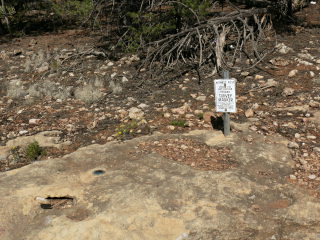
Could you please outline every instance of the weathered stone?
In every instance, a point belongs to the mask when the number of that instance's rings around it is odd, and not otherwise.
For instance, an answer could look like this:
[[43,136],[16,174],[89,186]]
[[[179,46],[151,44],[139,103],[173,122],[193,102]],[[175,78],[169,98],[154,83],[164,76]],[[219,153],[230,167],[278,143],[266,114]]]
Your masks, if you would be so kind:
[[312,71],[309,72],[311,78],[315,77],[315,73]]
[[275,58],[270,60],[270,64],[271,63],[276,66],[286,66],[290,64],[290,61],[285,59],[281,57],[277,57]]
[[262,87],[275,87],[279,85],[279,83],[273,79],[268,79],[266,83],[262,85],[264,86]]
[[286,54],[290,52],[293,52],[293,49],[287,46],[283,43],[280,43],[275,46],[277,47],[275,47],[278,52],[282,54]]
[[39,133],[35,135],[18,137],[14,139],[10,140],[6,143],[6,146],[9,147],[25,146],[36,141],[37,142],[38,142],[40,146],[45,147],[55,147],[59,148],[59,147],[63,146],[63,142],[60,142],[61,138],[60,135],[63,133],[60,131],[45,131]]
[[184,105],[178,108],[175,108],[171,109],[172,112],[180,115],[186,114],[186,113],[191,111],[190,105],[188,103],[184,103]]
[[203,120],[207,123],[211,123],[211,120],[214,116],[214,112],[205,112],[203,115]]
[[264,76],[262,75],[257,75],[259,74],[255,75],[255,80],[260,80],[264,78]]
[[297,178],[295,175],[291,174],[290,177],[291,180],[296,180]]
[[145,109],[146,109],[150,106],[144,103],[142,103],[138,105],[138,108]]
[[291,77],[295,76],[298,72],[298,70],[294,69],[295,70],[291,70],[288,75],[288,77]]
[[250,108],[245,111],[245,116],[248,118],[250,118],[254,116],[254,112],[252,108]]
[[317,137],[312,135],[307,135],[307,139],[315,140]]
[[289,142],[287,146],[289,147],[287,148],[295,149],[299,148],[299,144],[295,142]]
[[313,63],[303,60],[299,58],[295,58],[295,62],[296,60],[300,65],[311,66],[313,65]]
[[294,94],[294,89],[292,88],[287,87],[286,89],[285,87],[282,93],[283,96],[290,96]]
[[206,96],[202,95],[197,97],[196,96],[196,100],[201,101],[206,101]]
[[36,125],[40,123],[42,121],[39,119],[29,119],[29,124],[34,125]]
[[314,180],[318,177],[314,174],[312,174],[308,176],[309,179]]
[[129,116],[130,118],[135,120],[139,120],[143,119],[144,115],[144,113],[141,109],[134,107],[133,107],[128,110],[129,112]]
[[[122,143],[110,142],[104,145],[93,145],[82,148],[73,153],[61,158],[38,162],[23,168],[0,174],[0,189],[1,193],[0,204],[0,212],[1,240],[25,239],[30,240],[45,240],[49,239],[86,240],[98,235],[97,239],[112,239],[116,240],[129,239],[155,239],[159,240],[178,239],[233,239],[237,240],[244,239],[264,240],[276,236],[289,236],[293,240],[301,240],[301,236],[315,236],[319,229],[314,225],[320,217],[320,203],[299,188],[295,188],[285,180],[290,175],[293,164],[290,153],[280,137],[265,137],[252,133],[252,143],[243,140],[249,133],[244,133],[240,136],[233,135],[227,138],[219,131],[196,131],[189,134],[172,136],[168,135],[158,135],[139,138]],[[238,163],[237,167],[221,171],[200,171],[166,158],[158,154],[146,152],[140,153],[138,157],[134,153],[143,142],[153,142],[172,137],[194,138],[213,147],[228,146],[231,150],[230,156]],[[69,205],[61,201],[51,203],[52,209],[41,209],[41,204],[50,202],[46,197],[68,197]],[[93,174],[100,171],[101,175]]]
[[249,72],[245,71],[246,72],[241,72],[240,75],[246,77],[250,74]]
[[48,70],[49,70],[49,64],[48,63],[44,63],[41,67],[37,68],[37,72],[40,73],[44,72]]

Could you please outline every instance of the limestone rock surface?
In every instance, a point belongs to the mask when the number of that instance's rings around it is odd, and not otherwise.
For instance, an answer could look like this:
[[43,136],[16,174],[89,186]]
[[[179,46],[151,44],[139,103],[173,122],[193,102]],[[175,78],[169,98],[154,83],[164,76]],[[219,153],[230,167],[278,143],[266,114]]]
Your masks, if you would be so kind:
[[[290,153],[283,138],[273,136],[267,137],[250,132],[252,141],[245,141],[249,132],[234,133],[226,139],[220,131],[198,131],[182,135],[160,134],[138,138],[124,142],[110,142],[104,145],[91,145],[80,149],[73,153],[60,158],[37,162],[22,168],[0,173],[0,240],[55,240],[59,239],[70,240],[104,239],[123,240],[143,239],[166,240],[186,239],[197,240],[219,239],[248,240],[285,239],[295,240],[308,239],[320,239],[320,202],[288,181],[293,163]],[[231,149],[230,153],[237,163],[237,167],[222,171],[201,171],[164,157],[157,153],[139,151],[139,144],[169,138],[191,138],[213,147],[227,147]]]

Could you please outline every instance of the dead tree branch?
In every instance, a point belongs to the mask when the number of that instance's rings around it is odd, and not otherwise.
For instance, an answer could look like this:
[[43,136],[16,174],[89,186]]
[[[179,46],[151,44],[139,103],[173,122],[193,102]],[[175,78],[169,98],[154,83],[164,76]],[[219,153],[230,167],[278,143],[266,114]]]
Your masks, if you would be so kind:
[[261,49],[261,43],[268,38],[264,32],[268,26],[267,9],[259,9],[241,10],[237,9],[237,11],[232,12],[224,16],[212,18],[205,21],[196,23],[196,24],[177,33],[169,35],[159,40],[150,43],[145,46],[148,50],[144,65],[154,70],[154,65],[162,65],[161,71],[172,69],[181,61],[189,66],[193,66],[197,71],[210,61],[213,64],[217,71],[222,68],[233,68],[236,62],[244,57],[250,61],[250,68],[261,61],[266,56],[266,49]]

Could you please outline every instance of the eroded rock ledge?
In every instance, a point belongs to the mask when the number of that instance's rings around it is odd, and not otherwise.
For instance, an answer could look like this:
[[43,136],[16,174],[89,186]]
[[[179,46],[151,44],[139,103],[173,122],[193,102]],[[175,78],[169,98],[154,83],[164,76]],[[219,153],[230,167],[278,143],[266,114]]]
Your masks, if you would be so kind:
[[[121,143],[111,142],[104,145],[93,145],[82,148],[73,153],[58,159],[37,162],[19,169],[0,173],[0,189],[1,193],[0,204],[0,238],[4,240],[15,240],[19,239],[38,240],[75,239],[73,240],[97,239],[161,239],[166,240],[199,239],[220,239],[249,240],[282,239],[295,240],[320,238],[320,205],[318,201],[288,181],[293,163],[286,141],[282,138],[276,136],[268,137],[245,131],[226,138],[219,132],[209,131],[194,131],[187,134],[176,135],[162,134],[142,137]],[[201,171],[164,157],[157,153],[140,151],[139,146],[142,142],[152,142],[174,138],[183,139],[188,138],[202,142],[214,148],[227,146],[233,159],[237,162],[237,166],[223,171]]]

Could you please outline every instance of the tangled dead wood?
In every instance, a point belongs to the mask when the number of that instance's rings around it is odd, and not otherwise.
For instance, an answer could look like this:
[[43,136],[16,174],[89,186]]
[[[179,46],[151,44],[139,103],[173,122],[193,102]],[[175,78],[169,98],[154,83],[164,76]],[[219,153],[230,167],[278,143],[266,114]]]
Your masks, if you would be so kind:
[[248,68],[252,68],[265,57],[268,49],[264,44],[269,38],[265,32],[271,28],[270,18],[268,17],[266,9],[260,9],[240,10],[239,9],[224,16],[211,18],[203,22],[198,23],[177,33],[169,35],[162,39],[150,43],[145,46],[147,50],[144,66],[150,69],[168,70],[173,69],[181,63],[198,71],[204,66],[209,63],[213,64],[216,71],[222,68],[231,68],[236,67],[237,63],[241,62],[245,59],[250,61]]
[[[172,74],[178,76],[190,70],[195,70],[200,78],[200,73],[209,69],[213,70],[210,75],[214,74],[222,69],[243,68],[252,68],[264,59],[268,51],[272,50],[275,44],[270,37],[272,30],[272,23],[270,9],[276,1],[267,1],[263,7],[251,8],[240,1],[224,0],[204,1],[174,0],[141,0],[133,2],[129,1],[99,0],[105,3],[105,9],[109,9],[109,19],[118,22],[109,26],[118,26],[117,33],[121,33],[116,45],[110,44],[110,51],[117,51],[117,45],[131,50],[138,50],[144,60],[139,70],[149,68],[150,78],[168,78],[164,75],[168,73],[172,80]],[[167,25],[158,24],[167,21]],[[114,32],[109,35],[115,36]]]

